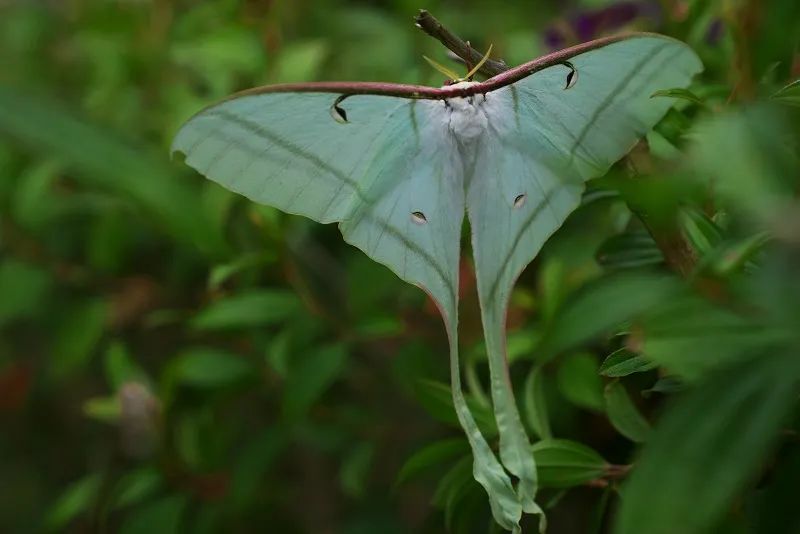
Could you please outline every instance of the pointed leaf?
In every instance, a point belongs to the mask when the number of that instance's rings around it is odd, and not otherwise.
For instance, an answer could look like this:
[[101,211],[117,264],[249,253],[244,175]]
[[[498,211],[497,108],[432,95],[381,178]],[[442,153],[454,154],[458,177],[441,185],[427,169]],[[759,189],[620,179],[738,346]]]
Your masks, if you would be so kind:
[[613,426],[624,436],[635,442],[642,443],[646,440],[651,430],[650,425],[633,403],[623,385],[617,380],[611,382],[606,386],[604,394],[606,409],[609,419]]
[[232,329],[265,326],[279,323],[296,314],[301,308],[300,300],[295,293],[285,290],[256,290],[228,297],[213,303],[194,318],[191,324],[195,329],[204,330]]
[[469,451],[469,444],[462,438],[452,438],[438,441],[426,446],[415,453],[404,463],[399,472],[396,479],[395,485],[401,484],[422,474],[429,469],[441,466],[442,463],[454,457],[462,455]]
[[611,377],[621,377],[636,373],[649,371],[657,367],[657,364],[623,347],[612,353],[604,360],[599,369],[599,373],[604,376]]
[[604,476],[608,463],[595,451],[586,445],[573,441],[562,439],[552,439],[537,442],[532,448],[537,467],[540,485],[548,487],[567,487],[576,486]]
[[780,355],[763,353],[752,359],[711,375],[674,403],[655,429],[624,490],[624,497],[615,530],[615,534],[702,534],[709,533],[730,507],[738,491],[758,474],[759,468],[778,436],[785,416],[797,399],[797,388],[800,383],[800,362],[795,353]]

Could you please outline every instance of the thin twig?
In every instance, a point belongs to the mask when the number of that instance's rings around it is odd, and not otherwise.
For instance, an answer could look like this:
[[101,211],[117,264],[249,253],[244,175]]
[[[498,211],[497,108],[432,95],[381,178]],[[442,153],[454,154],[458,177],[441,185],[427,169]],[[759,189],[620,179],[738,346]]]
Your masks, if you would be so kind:
[[[417,26],[428,35],[435,38],[460,58],[468,65],[475,65],[482,59],[484,54],[473,48],[466,42],[454,34],[446,28],[434,17],[427,10],[420,10],[419,14],[415,16],[415,22]],[[509,68],[502,60],[494,60],[490,58],[480,67],[479,72],[488,77],[492,77],[503,72]]]

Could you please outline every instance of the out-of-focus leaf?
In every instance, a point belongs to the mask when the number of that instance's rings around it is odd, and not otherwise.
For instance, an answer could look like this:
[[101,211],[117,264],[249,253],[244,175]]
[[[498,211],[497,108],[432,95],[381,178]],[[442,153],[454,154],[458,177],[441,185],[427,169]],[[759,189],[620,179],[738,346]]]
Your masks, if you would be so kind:
[[291,348],[292,334],[292,330],[284,329],[276,334],[274,338],[267,344],[266,351],[265,360],[272,368],[276,372],[283,377],[287,377],[289,370],[289,361]]
[[11,211],[14,218],[22,227],[35,231],[40,229],[63,209],[63,205],[51,190],[52,186],[61,169],[61,164],[51,160],[45,160],[29,169],[18,178],[17,185],[11,204]]
[[268,471],[289,444],[289,436],[282,426],[274,425],[263,431],[254,438],[249,438],[243,450],[237,455],[235,465],[232,472],[230,497],[235,509],[244,510],[257,498],[259,485],[263,483]]
[[673,88],[671,89],[660,90],[655,92],[651,95],[651,98],[664,97],[678,99],[690,102],[702,106],[706,105],[703,100],[688,89],[682,88]]
[[540,292],[542,296],[542,313],[544,324],[551,322],[562,305],[565,298],[566,290],[565,278],[566,269],[563,261],[558,258],[554,258],[545,261],[541,269],[540,276]]
[[624,387],[619,381],[615,380],[607,384],[604,392],[606,411],[609,419],[613,426],[624,436],[635,442],[641,443],[646,441],[651,429],[650,425],[633,403]]
[[0,133],[18,140],[37,152],[42,152],[60,161],[76,173],[72,176],[91,186],[100,187],[136,201],[180,240],[194,244],[207,253],[221,253],[225,248],[220,232],[207,222],[196,191],[174,177],[166,165],[133,148],[101,128],[78,119],[53,102],[10,87],[0,87]]
[[785,86],[772,95],[771,98],[783,104],[800,107],[800,80],[797,80]]
[[328,52],[328,44],[322,40],[312,40],[310,41],[297,42],[283,48],[280,52],[273,77],[282,83],[291,82],[304,82],[316,79],[318,75],[318,71]]
[[519,330],[507,333],[506,355],[509,365],[522,358],[530,358],[539,340],[539,333],[536,329],[530,328],[526,328]]
[[612,329],[646,311],[681,291],[681,284],[674,278],[661,275],[637,273],[622,273],[603,278],[586,287],[565,305],[546,331],[538,353],[549,357]]
[[283,394],[283,415],[290,420],[296,420],[302,417],[319,398],[337,379],[344,370],[347,364],[348,354],[345,346],[340,344],[334,344],[319,348],[303,355],[299,362],[291,367],[285,386]]
[[676,376],[665,376],[658,379],[652,387],[648,389],[642,390],[641,395],[646,398],[649,398],[653,393],[670,394],[684,390],[686,387],[685,381]]
[[765,245],[771,240],[770,236],[766,232],[761,232],[749,237],[733,242],[725,243],[715,250],[713,256],[710,260],[710,268],[717,274],[721,276],[727,276],[746,267],[750,267],[753,260],[763,250]]
[[210,85],[215,97],[219,97],[233,90],[237,75],[246,72],[253,72],[263,64],[264,56],[262,47],[256,33],[231,25],[225,25],[205,33],[200,37],[194,35],[180,40],[172,46],[170,53],[174,62],[190,69],[202,77],[204,82]]
[[695,126],[695,142],[690,157],[698,178],[714,189],[716,198],[727,202],[758,220],[770,222],[785,211],[796,187],[796,158],[786,141],[790,130],[785,121],[785,113],[774,106],[754,106],[738,111],[718,115]]
[[706,254],[720,243],[722,239],[722,232],[718,226],[704,213],[698,209],[694,208],[686,208],[681,211],[681,223],[683,231],[686,236],[695,249],[702,255]]
[[[459,425],[452,399],[452,393],[449,385],[431,380],[418,380],[415,385],[415,391],[417,398],[428,413],[438,420],[455,426]],[[469,395],[465,394],[466,400],[476,422],[484,436],[489,437],[497,434],[496,422],[490,408],[478,402]]]
[[118,421],[121,413],[121,408],[119,400],[115,395],[110,397],[96,397],[88,399],[83,406],[84,415],[90,418],[105,422],[114,423]]
[[663,254],[651,236],[643,229],[632,229],[618,235],[613,236],[604,242],[596,254],[597,262],[608,269],[627,269],[658,265],[664,262]]
[[98,474],[91,474],[70,485],[47,512],[44,521],[45,528],[49,531],[63,531],[72,520],[89,509],[97,498],[102,480]]
[[604,406],[602,381],[598,374],[598,365],[593,355],[586,353],[577,353],[565,358],[559,367],[557,378],[559,389],[567,400],[580,407],[595,411],[602,412]]
[[523,404],[529,425],[540,439],[548,439],[552,438],[552,433],[544,393],[544,380],[541,366],[534,366],[529,373],[524,386]]
[[694,380],[715,367],[728,364],[762,347],[786,340],[792,336],[791,332],[772,325],[752,322],[747,318],[693,296],[669,300],[650,313],[642,323],[641,352],[643,356],[685,379]]
[[110,344],[105,354],[105,369],[106,379],[112,389],[116,391],[126,382],[134,380],[146,380],[146,375],[142,369],[135,363],[132,356],[124,345],[119,340]]
[[114,487],[113,509],[118,509],[137,504],[153,494],[161,487],[163,481],[160,472],[152,467],[143,467],[131,471],[122,476]]
[[623,377],[634,373],[650,371],[658,365],[637,354],[623,347],[612,353],[604,360],[599,369],[599,374],[609,377]]
[[193,328],[200,330],[211,330],[245,328],[264,326],[279,323],[296,314],[301,308],[301,302],[294,292],[283,290],[255,290],[228,297],[215,302],[197,314],[191,322]]
[[71,309],[62,317],[53,343],[52,358],[50,364],[52,373],[57,377],[61,377],[71,372],[85,364],[93,354],[104,332],[108,319],[108,304],[102,299],[93,299],[72,305]]
[[373,443],[364,442],[359,444],[351,450],[343,460],[339,474],[341,486],[345,494],[352,498],[359,499],[363,498],[367,487],[367,482],[374,456],[375,451]]
[[683,153],[679,149],[674,143],[666,139],[665,137],[655,130],[652,130],[646,134],[647,143],[650,153],[652,155],[659,159],[667,161],[675,160],[681,157]]
[[656,125],[655,130],[667,141],[673,145],[679,146],[692,125],[691,121],[680,111],[672,106],[661,121]]
[[709,376],[678,400],[667,412],[650,436],[649,442],[624,489],[624,497],[615,532],[619,534],[699,534],[709,532],[729,507],[737,491],[757,473],[759,466],[775,441],[787,411],[797,398],[797,388],[800,381],[800,362],[794,353],[779,355],[768,352]]
[[180,532],[181,520],[188,503],[186,496],[182,495],[171,495],[141,506],[133,513],[129,513],[119,529],[119,534],[153,534],[155,528],[159,534],[175,534]]
[[445,508],[445,522],[448,528],[452,520],[454,508],[458,503],[466,494],[473,482],[472,469],[472,459],[469,455],[462,458],[454,465],[449,470],[441,479],[435,490],[432,502]]
[[402,321],[395,316],[372,316],[363,319],[355,325],[355,333],[361,338],[366,340],[382,338],[401,335],[404,329],[404,325]]
[[593,449],[581,443],[563,439],[551,439],[537,442],[533,445],[532,449],[536,464],[539,484],[543,487],[553,487],[558,488],[576,486],[604,476],[608,463]]
[[453,438],[437,441],[426,446],[415,453],[407,460],[401,468],[397,476],[395,484],[398,485],[423,474],[427,471],[439,467],[446,461],[454,457],[463,455],[469,452],[469,447],[467,441],[463,438]]
[[800,476],[800,447],[790,447],[781,458],[780,468],[774,473],[768,487],[756,497],[758,508],[754,528],[750,531],[756,534],[793,533],[800,532],[800,514],[797,513],[796,486]]
[[39,311],[42,302],[52,285],[52,280],[44,270],[13,259],[0,262],[0,321],[0,327],[14,320],[30,317]]
[[224,387],[238,382],[249,376],[254,376],[254,369],[250,362],[238,355],[221,350],[212,348],[197,347],[183,350],[171,363],[173,379],[182,384],[202,388],[209,388]]
[[232,277],[237,274],[243,271],[268,264],[276,260],[275,253],[264,251],[244,254],[229,262],[213,266],[209,274],[208,283],[209,290],[216,290]]

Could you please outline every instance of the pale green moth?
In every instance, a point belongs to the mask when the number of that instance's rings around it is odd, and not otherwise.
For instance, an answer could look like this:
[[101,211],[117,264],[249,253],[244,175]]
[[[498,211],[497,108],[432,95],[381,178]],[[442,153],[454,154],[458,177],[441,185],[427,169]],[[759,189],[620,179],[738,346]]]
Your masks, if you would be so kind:
[[[272,85],[241,92],[196,114],[179,130],[171,149],[186,154],[186,163],[210,179],[254,201],[325,223],[338,223],[345,240],[431,295],[441,311],[450,342],[452,392],[457,415],[474,453],[474,478],[487,490],[494,518],[504,528],[518,533],[522,513],[542,513],[535,501],[537,478],[530,443],[519,417],[511,385],[505,353],[505,315],[513,283],[544,243],[578,205],[586,180],[602,175],[657,123],[670,107],[671,99],[649,98],[657,90],[686,87],[703,66],[692,50],[679,41],[653,34],[633,34],[594,41],[539,58],[482,82],[460,81],[439,88],[381,83],[319,83]],[[471,225],[475,267],[490,370],[491,393],[499,434],[499,459],[481,434],[464,400],[460,380],[457,331],[457,295],[461,229],[465,211]]]

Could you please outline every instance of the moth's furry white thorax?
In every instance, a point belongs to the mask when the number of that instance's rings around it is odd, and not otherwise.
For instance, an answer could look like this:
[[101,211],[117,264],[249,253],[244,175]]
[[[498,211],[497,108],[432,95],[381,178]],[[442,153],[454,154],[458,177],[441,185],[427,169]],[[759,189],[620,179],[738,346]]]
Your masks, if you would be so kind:
[[[438,120],[449,129],[456,138],[463,142],[469,142],[479,137],[491,127],[497,127],[489,122],[502,121],[504,113],[503,98],[495,92],[484,94],[479,94],[467,97],[456,97],[438,101],[433,108],[434,120]],[[463,81],[450,85],[449,89],[455,87],[459,88],[473,86],[476,82]]]

